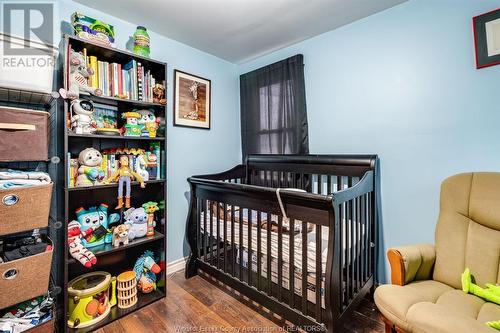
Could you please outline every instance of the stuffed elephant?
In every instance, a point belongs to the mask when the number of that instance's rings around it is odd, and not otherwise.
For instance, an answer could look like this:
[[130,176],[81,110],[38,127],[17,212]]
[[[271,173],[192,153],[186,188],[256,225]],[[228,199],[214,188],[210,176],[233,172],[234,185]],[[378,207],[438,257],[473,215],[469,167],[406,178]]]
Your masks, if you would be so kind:
[[71,99],[71,100],[79,98],[80,93],[87,94],[85,95],[92,94],[98,96],[102,95],[102,91],[100,89],[91,87],[88,86],[87,79],[93,74],[93,70],[91,68],[87,68],[87,66],[84,55],[71,49],[70,52],[70,58],[69,63],[70,67],[69,76],[69,88],[70,89],[66,90],[62,88],[59,91],[61,96],[66,99]]

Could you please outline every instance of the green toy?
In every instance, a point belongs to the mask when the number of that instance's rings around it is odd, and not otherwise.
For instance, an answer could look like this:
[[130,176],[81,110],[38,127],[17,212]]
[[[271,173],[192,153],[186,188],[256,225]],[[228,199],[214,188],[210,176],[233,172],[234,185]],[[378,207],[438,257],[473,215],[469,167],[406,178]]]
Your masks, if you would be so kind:
[[[473,282],[473,277],[471,273],[469,268],[466,268],[464,272],[461,277],[462,288],[465,293],[470,293],[477,296],[482,298],[487,301],[495,303],[500,305],[500,287],[492,284],[486,284],[486,288],[482,288]],[[496,321],[492,321],[485,323],[490,327],[495,329],[500,330],[500,320]]]
[[141,117],[141,115],[137,112],[133,111],[129,111],[129,112],[122,113],[122,119],[126,119],[126,123],[123,128],[122,131],[124,132],[123,136],[131,136],[140,137],[141,135],[142,125],[139,124],[138,121]]

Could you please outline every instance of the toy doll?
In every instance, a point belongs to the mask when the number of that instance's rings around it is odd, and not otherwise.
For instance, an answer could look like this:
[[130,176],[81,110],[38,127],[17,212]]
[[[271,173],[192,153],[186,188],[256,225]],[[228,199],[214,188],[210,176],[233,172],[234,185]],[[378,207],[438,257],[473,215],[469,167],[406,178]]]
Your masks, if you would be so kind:
[[87,81],[89,77],[93,75],[93,71],[91,68],[87,68],[86,62],[82,53],[74,51],[72,48],[70,51],[70,58],[69,62],[70,68],[68,76],[69,76],[69,88],[70,89],[66,90],[62,88],[59,91],[61,96],[66,99],[71,99],[71,100],[79,98],[80,92],[88,95],[91,94],[98,96],[102,95],[102,90],[97,88],[89,87]]
[[104,171],[101,167],[102,160],[102,156],[100,152],[93,148],[86,148],[80,152],[78,160],[80,166],[78,169],[78,175],[75,184],[77,187],[97,185],[101,183],[104,179]]
[[89,268],[97,263],[97,259],[93,253],[89,250],[82,244],[82,240],[83,234],[80,228],[80,224],[76,221],[73,221],[68,224],[68,248],[71,256],[80,262],[84,266]]
[[154,220],[154,213],[159,210],[158,204],[156,202],[150,201],[145,203],[142,206],[145,210],[148,215],[147,224],[147,232],[146,236],[153,236],[154,234],[154,227],[156,226],[156,222]]
[[124,136],[137,136],[137,137],[141,136],[141,128],[142,126],[138,123],[141,118],[141,115],[137,112],[131,111],[133,112],[126,112],[122,114],[122,118],[126,119],[126,123],[122,129],[123,133],[124,131]]
[[95,110],[92,101],[86,100],[75,99],[71,101],[70,107],[72,115],[70,121],[71,125],[71,129],[77,134],[90,134],[95,132],[95,128],[92,126],[96,124],[91,117]]
[[127,187],[126,188],[125,199],[125,207],[130,208],[131,182],[133,180],[137,180],[140,184],[141,188],[145,188],[145,184],[141,176],[132,170],[129,165],[129,157],[126,155],[121,155],[119,159],[119,163],[120,167],[106,182],[114,182],[118,181],[118,204],[115,209],[121,209],[123,206],[123,186]]
[[156,137],[157,133],[157,130],[159,126],[159,120],[155,115],[153,111],[149,110],[139,110],[137,111],[141,116],[141,117],[138,122],[141,126],[141,136],[146,137]]

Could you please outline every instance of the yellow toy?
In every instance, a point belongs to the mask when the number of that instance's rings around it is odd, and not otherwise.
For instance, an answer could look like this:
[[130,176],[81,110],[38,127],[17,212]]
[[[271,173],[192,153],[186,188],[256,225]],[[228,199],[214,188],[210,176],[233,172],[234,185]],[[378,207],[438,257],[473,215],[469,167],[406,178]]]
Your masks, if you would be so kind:
[[120,210],[123,206],[123,186],[126,185],[125,204],[125,208],[130,208],[131,182],[133,180],[137,180],[140,184],[141,188],[145,188],[145,184],[141,176],[132,170],[129,166],[129,157],[126,155],[120,155],[119,161],[120,167],[111,177],[106,180],[106,183],[118,181],[118,204],[115,208]]
[[68,293],[68,308],[69,318],[67,322],[69,328],[84,328],[95,324],[106,318],[113,306],[116,305],[116,295],[115,291],[116,283],[116,278],[111,276],[108,272],[101,271],[100,271],[85,274],[74,279],[69,282]]

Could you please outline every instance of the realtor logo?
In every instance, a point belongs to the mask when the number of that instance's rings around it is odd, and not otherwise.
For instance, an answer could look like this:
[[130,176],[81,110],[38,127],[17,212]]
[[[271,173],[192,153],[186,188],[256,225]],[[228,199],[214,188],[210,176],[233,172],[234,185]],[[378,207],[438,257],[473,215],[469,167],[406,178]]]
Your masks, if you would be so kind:
[[[53,4],[49,3],[7,3],[2,3],[2,16],[4,37],[3,50],[3,56],[28,56],[47,55],[48,50],[52,48],[53,43],[54,15]],[[11,35],[20,38],[10,38]]]

